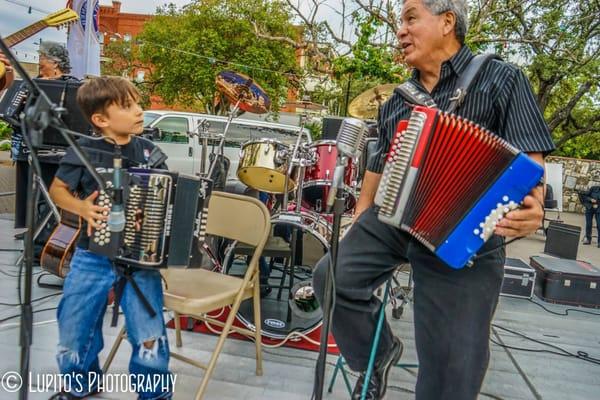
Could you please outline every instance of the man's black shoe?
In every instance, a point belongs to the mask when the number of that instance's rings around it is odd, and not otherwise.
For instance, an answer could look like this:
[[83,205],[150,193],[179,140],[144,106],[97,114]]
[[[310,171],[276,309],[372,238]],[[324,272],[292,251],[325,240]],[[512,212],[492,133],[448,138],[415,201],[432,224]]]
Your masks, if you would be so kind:
[[[376,364],[370,379],[367,383],[368,387],[366,393],[365,400],[376,400],[383,399],[386,392],[388,375],[393,366],[397,364],[401,356],[403,349],[403,345],[399,338],[394,337],[393,342],[392,349],[388,352],[383,360]],[[360,400],[363,388],[366,371],[360,374],[351,397],[352,400]]]

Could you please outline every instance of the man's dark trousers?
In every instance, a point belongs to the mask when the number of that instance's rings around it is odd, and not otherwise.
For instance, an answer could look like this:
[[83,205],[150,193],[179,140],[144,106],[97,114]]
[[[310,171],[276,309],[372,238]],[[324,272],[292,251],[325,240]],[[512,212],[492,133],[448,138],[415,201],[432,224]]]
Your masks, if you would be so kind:
[[[415,336],[419,366],[416,394],[416,399],[439,399],[468,400],[477,398],[489,361],[489,342],[490,326],[497,303],[502,282],[505,253],[503,246],[475,261],[473,267],[454,270],[448,267],[427,249],[403,231],[381,222],[377,218],[377,206],[365,210],[340,243],[336,276],[335,310],[332,319],[332,331],[338,345],[350,368],[356,371],[366,370],[381,303],[374,295],[373,291],[389,279],[398,265],[411,262],[414,280],[414,312]],[[324,291],[323,281],[330,260],[326,256],[318,262],[313,278],[317,298],[322,302]],[[386,320],[380,341],[378,360],[391,348],[392,332]],[[494,235],[478,253],[482,254],[502,244],[503,239]]]
[[594,218],[596,222],[596,226],[598,233],[598,242],[600,245],[600,207],[595,208],[591,207],[585,210],[585,216],[586,223],[585,230],[585,236],[587,240],[591,241],[592,237],[592,232],[593,222]]

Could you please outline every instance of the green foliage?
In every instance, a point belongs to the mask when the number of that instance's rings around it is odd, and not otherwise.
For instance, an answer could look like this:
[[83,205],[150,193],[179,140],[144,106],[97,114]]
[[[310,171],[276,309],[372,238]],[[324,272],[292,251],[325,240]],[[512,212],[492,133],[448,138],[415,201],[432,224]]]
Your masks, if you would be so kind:
[[[364,91],[380,84],[400,82],[406,78],[409,72],[407,68],[398,62],[398,54],[394,53],[391,47],[372,44],[375,35],[381,31],[382,23],[377,18],[355,15],[355,19],[359,24],[359,35],[349,54],[345,56],[337,57],[333,62],[333,73],[338,90],[332,90],[327,87],[318,87],[312,95],[312,100],[320,103],[329,105],[329,110],[336,115],[346,115],[347,103]],[[389,32],[391,42],[395,33]]]
[[12,129],[9,124],[1,120],[0,121],[0,140],[10,138],[10,137],[12,133]]
[[155,90],[155,82],[146,79],[142,82],[138,82],[135,78],[136,71],[141,70],[145,71],[147,76],[150,69],[139,61],[140,53],[138,45],[131,41],[118,40],[110,42],[104,46],[104,56],[107,60],[102,63],[102,75],[122,76],[132,79],[132,83],[137,87],[141,95],[141,99],[140,103],[143,108],[147,108],[150,104],[150,99]]
[[306,123],[305,127],[310,133],[311,137],[313,141],[318,140],[321,138],[322,134],[322,122],[319,120],[314,120]]
[[[407,73],[407,69],[396,61],[394,53],[387,47],[378,46],[372,43],[374,37],[383,25],[381,21],[373,17],[365,17],[355,16],[356,20],[359,24],[359,35],[357,40],[351,48],[351,52],[348,56],[336,58],[333,63],[334,76],[339,79],[343,76],[349,74],[354,76],[354,78],[364,78],[385,83],[396,82],[406,77]],[[393,39],[394,33],[390,33]]]
[[[213,112],[216,92],[214,81],[218,72],[228,69],[247,74],[263,87],[271,99],[275,110],[286,97],[290,77],[283,73],[296,72],[295,48],[286,44],[256,37],[253,22],[275,35],[292,37],[296,34],[291,23],[291,15],[282,2],[263,0],[204,0],[195,2],[177,10],[173,5],[160,8],[157,16],[146,24],[138,39],[141,43],[140,58],[142,62],[153,66],[149,80],[155,83],[154,90],[168,104],[179,103],[199,108],[199,111]],[[222,64],[217,60],[224,60],[233,64]]]
[[493,0],[482,3],[482,7],[474,7],[471,17],[471,27],[467,40],[471,47],[481,50],[493,50],[507,60],[524,66],[558,148],[557,154],[574,157],[598,158],[598,142],[600,130],[600,97],[598,91],[598,82],[600,78],[600,2],[569,2],[565,0]]

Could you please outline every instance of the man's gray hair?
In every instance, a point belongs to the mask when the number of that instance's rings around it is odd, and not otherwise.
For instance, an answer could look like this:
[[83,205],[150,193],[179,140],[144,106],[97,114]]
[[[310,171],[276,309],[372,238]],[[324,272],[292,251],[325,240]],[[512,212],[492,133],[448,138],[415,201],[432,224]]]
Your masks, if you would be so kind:
[[71,69],[68,51],[63,45],[57,42],[51,41],[43,41],[40,45],[38,53],[58,63],[58,67],[62,73],[69,73]]
[[456,17],[455,32],[457,38],[462,45],[464,43],[468,27],[469,8],[466,0],[422,0],[423,5],[434,15],[439,15],[445,12],[450,11],[454,13]]

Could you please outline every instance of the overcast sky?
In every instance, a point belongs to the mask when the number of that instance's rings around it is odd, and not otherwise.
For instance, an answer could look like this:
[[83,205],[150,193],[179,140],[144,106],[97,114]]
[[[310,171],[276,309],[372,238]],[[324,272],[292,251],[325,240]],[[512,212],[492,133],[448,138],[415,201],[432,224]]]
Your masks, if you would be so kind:
[[[0,34],[3,38],[45,17],[46,15],[64,8],[67,2],[66,0],[0,0]],[[66,29],[47,28],[37,34],[12,48],[19,60],[33,62],[37,62],[37,50],[40,38],[44,40],[51,40],[66,43]],[[154,14],[158,6],[168,3],[173,3],[180,6],[190,3],[192,0],[121,0],[121,12]],[[332,25],[333,29],[341,33],[342,18],[334,11],[341,9],[341,3],[345,0],[326,0],[319,9],[319,18],[328,20]],[[307,0],[296,0],[296,4],[300,4],[301,11],[308,14],[311,2]],[[112,5],[112,0],[100,0],[100,5]],[[31,5],[32,13],[28,12]]]
[[[3,37],[13,33],[43,18],[48,14],[59,10],[65,8],[66,0],[0,0],[0,35]],[[40,37],[43,40],[51,40],[66,43],[66,29],[58,30],[55,28],[47,28],[25,41],[13,47],[14,50],[20,60],[29,61],[37,61],[37,56],[36,51],[38,46],[33,42],[39,42]],[[165,3],[174,3],[179,6],[189,3],[189,0],[121,0],[121,11],[135,13],[153,14],[157,7]],[[100,5],[109,5],[113,3],[109,0],[100,0]],[[32,9],[31,14],[27,13],[30,5]]]

